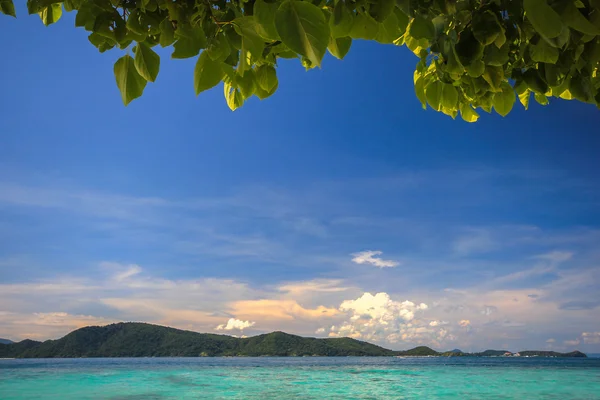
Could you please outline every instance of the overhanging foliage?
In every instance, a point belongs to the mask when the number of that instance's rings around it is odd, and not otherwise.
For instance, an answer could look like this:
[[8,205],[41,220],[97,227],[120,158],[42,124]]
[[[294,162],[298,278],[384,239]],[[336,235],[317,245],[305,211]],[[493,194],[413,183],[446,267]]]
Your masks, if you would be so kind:
[[[29,14],[38,14],[45,25],[59,21],[63,11],[76,11],[76,25],[90,32],[89,41],[102,52],[115,48],[133,50],[133,58],[129,53],[118,60],[113,71],[125,105],[141,96],[148,81],[154,82],[159,72],[160,58],[152,48],[158,45],[173,48],[172,58],[198,58],[194,74],[194,86],[196,95],[223,82],[227,104],[233,111],[254,95],[261,99],[271,96],[278,87],[276,71],[278,58],[298,58],[307,70],[319,66],[327,50],[341,60],[348,52],[354,39],[362,39],[408,47],[419,59],[414,76],[415,91],[424,108],[428,106],[455,118],[459,113],[465,121],[472,122],[478,120],[477,108],[507,116],[518,99],[526,109],[532,96],[539,104],[547,104],[550,96],[600,105],[600,0],[314,0],[310,1],[292,0],[27,0]],[[15,16],[14,0],[0,0],[0,12]]]

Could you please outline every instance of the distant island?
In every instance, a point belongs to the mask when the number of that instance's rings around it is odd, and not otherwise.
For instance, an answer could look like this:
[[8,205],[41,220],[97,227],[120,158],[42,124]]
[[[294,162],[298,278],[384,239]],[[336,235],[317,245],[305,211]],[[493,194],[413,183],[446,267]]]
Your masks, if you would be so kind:
[[14,342],[8,339],[0,338],[0,344],[10,344],[14,343]]
[[20,342],[0,343],[0,358],[69,358],[92,357],[202,357],[225,356],[472,356],[500,356],[587,357],[584,353],[577,351],[566,353],[560,353],[544,351],[522,351],[514,354],[503,350],[487,350],[481,353],[445,352],[438,352],[426,346],[421,346],[405,351],[394,351],[370,343],[349,338],[308,338],[280,332],[274,332],[246,338],[236,338],[231,336],[193,332],[144,323],[118,323],[100,327],[96,326],[85,327],[74,331],[59,339],[40,342],[27,339]]

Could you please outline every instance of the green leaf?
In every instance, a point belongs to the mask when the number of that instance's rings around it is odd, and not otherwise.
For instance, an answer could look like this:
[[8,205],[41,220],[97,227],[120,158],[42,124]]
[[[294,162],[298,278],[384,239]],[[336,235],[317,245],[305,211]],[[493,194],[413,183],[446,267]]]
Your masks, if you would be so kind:
[[242,45],[241,46],[242,51],[248,51],[255,60],[261,59],[265,44],[264,40],[258,33],[258,25],[254,17],[250,16],[246,16],[244,17],[239,17],[232,21],[236,32],[241,36]]
[[16,17],[16,12],[14,7],[13,0],[0,0],[0,12],[6,15],[13,16],[11,17]]
[[64,0],[63,5],[65,11],[69,12],[79,9],[83,0]]
[[563,24],[560,16],[548,4],[546,0],[524,0],[523,4],[527,19],[531,22],[535,30],[542,35],[548,38],[554,38],[560,35],[563,27]]
[[[586,18],[584,16],[572,2],[566,2],[566,6],[562,14],[563,20],[568,26],[582,33],[595,36],[596,35],[600,35],[600,26],[596,26]],[[597,9],[596,12],[600,12]]]
[[180,24],[175,32],[175,37],[178,39],[173,46],[175,51],[172,54],[172,58],[179,59],[189,58],[198,55],[201,49],[205,48],[207,44],[207,40],[204,32],[200,26],[193,27],[190,25]]
[[501,84],[504,79],[504,75],[502,67],[491,66],[487,65],[482,76],[485,81],[490,85],[492,91],[497,92],[501,90],[500,88]]
[[367,14],[358,14],[355,18],[349,36],[355,39],[360,39],[371,40],[375,39],[377,35],[379,30],[379,26],[377,22],[371,17]]
[[349,10],[344,1],[338,1],[334,8],[333,13],[329,21],[331,36],[335,38],[348,36],[350,34],[352,26],[354,22],[354,16],[350,10]]
[[274,94],[278,87],[278,84],[276,84],[270,91],[266,91],[259,87],[256,88],[256,90],[255,95],[261,100],[265,99],[269,97],[273,94]]
[[340,38],[330,38],[328,49],[330,53],[334,56],[339,59],[343,59],[350,49],[352,42],[352,38],[348,37],[342,37]]
[[530,89],[526,88],[523,92],[518,95],[520,103],[522,104],[526,111],[528,109],[531,93]]
[[251,97],[255,92],[257,85],[256,77],[254,70],[251,69],[242,75],[239,74],[235,76],[235,83],[244,99]]
[[548,98],[543,94],[535,93],[534,96],[535,99],[539,104],[544,106],[549,104]]
[[59,4],[52,4],[46,7],[38,13],[44,25],[48,26],[56,22],[61,18],[62,14],[62,4],[58,3]]
[[[505,65],[509,60],[509,54],[510,46],[508,45],[504,46],[500,48],[494,45],[486,46],[484,60],[486,64],[493,66],[497,66],[499,67]],[[544,42],[541,39],[540,42]]]
[[278,81],[275,68],[270,65],[263,65],[259,67],[255,70],[256,77],[256,81],[259,88],[266,92],[271,92],[278,85]]
[[534,68],[530,68],[523,73],[523,80],[531,90],[538,94],[545,94],[548,90],[548,86],[546,82],[542,79],[538,71]]
[[516,95],[514,89],[507,82],[503,82],[501,86],[502,91],[494,94],[493,103],[494,108],[497,113],[504,117],[511,111],[516,100]]
[[466,66],[471,65],[475,61],[481,59],[483,55],[485,47],[481,45],[481,43],[475,39],[474,35],[468,30],[464,30],[461,34],[459,42],[456,44],[455,49],[457,55],[461,63]]
[[439,81],[431,81],[425,88],[425,96],[428,104],[436,111],[440,111],[442,106],[442,99],[443,83]]
[[[414,84],[415,88],[415,93],[420,102],[421,102],[423,109],[427,109],[427,105],[425,93],[425,80],[423,76],[418,76],[415,80]],[[417,76],[417,71],[415,71],[415,76]]]
[[222,67],[222,62],[212,60],[206,51],[203,51],[200,55],[196,64],[194,72],[194,86],[196,95],[198,95],[204,91],[212,88],[218,84],[224,77],[225,73]]
[[64,1],[62,0],[27,0],[27,6],[28,12],[31,16],[31,14],[39,13],[45,10],[46,8],[56,4],[61,3]]
[[369,13],[376,21],[381,23],[387,19],[393,12],[397,0],[377,0],[371,4],[369,9]]
[[124,104],[127,105],[133,100],[141,96],[145,87],[147,82],[137,71],[134,64],[134,60],[130,55],[126,55],[117,60],[114,66],[114,73],[118,87],[121,93],[122,99]]
[[163,47],[167,47],[173,44],[175,40],[175,31],[173,26],[173,22],[168,19],[170,18],[165,18],[160,24],[160,28],[161,32],[159,40],[159,44]]
[[264,38],[268,40],[280,40],[275,25],[275,15],[279,6],[278,2],[267,3],[265,0],[256,0],[254,5],[253,14],[258,25],[258,33]]
[[409,35],[416,39],[422,39],[433,40],[435,36],[435,28],[431,20],[426,17],[420,15],[416,15],[409,25],[408,30]]
[[571,78],[568,88],[573,97],[580,101],[585,102],[594,102],[594,94],[592,91],[592,86],[590,81],[588,77],[582,76],[576,76]]
[[135,66],[139,74],[148,81],[153,82],[156,80],[160,67],[160,56],[152,50],[146,43],[143,42],[134,47],[135,61]]
[[231,82],[225,82],[224,87],[224,93],[227,104],[232,111],[234,111],[238,108],[242,106],[244,102],[244,98],[239,90],[232,85]]
[[498,20],[496,14],[489,10],[485,11],[485,12],[476,14],[473,18],[472,25],[472,32],[475,37],[482,45],[486,46],[495,42],[500,34],[502,33],[503,29]]
[[389,44],[393,43],[404,33],[400,31],[398,20],[395,14],[391,14],[383,23],[378,24],[379,29],[377,34],[375,40],[380,43]]
[[462,119],[467,122],[472,123],[477,121],[479,117],[479,114],[472,108],[470,104],[463,103],[459,103],[459,107]]
[[228,58],[231,53],[231,48],[228,41],[226,36],[220,35],[213,38],[210,44],[207,49],[208,54],[212,60],[217,61],[224,61]]
[[277,30],[284,44],[294,51],[310,60],[312,64],[319,66],[327,48],[330,34],[329,26],[322,11],[316,6],[307,2],[291,0],[285,0],[276,12],[275,22]]
[[456,89],[453,85],[449,84],[442,84],[442,88],[441,103],[442,107],[451,110],[455,110],[457,105],[458,99],[458,93]]
[[545,40],[539,40],[537,44],[529,47],[531,59],[536,62],[540,62],[554,64],[558,61],[559,55],[559,50],[551,45]]
[[143,37],[147,36],[148,32],[148,26],[144,26],[141,21],[141,16],[140,12],[136,9],[137,10],[133,10],[127,19],[126,25],[128,29],[138,35],[140,35]]
[[469,76],[474,77],[474,78],[482,76],[485,71],[485,64],[484,62],[480,60],[476,60],[466,67],[466,70]]

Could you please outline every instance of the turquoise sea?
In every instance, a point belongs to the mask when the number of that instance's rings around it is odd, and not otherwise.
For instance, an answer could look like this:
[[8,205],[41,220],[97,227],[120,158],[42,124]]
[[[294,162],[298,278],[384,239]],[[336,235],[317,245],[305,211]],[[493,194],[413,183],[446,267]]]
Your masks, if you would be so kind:
[[380,358],[359,357],[327,358],[262,358],[189,358],[0,360],[0,399],[225,399],[530,399],[600,399],[600,359],[516,358]]

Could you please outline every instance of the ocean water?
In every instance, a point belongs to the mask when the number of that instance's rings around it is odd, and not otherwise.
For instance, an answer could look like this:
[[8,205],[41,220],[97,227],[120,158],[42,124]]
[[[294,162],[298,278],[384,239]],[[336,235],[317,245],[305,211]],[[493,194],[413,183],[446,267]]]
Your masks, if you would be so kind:
[[383,358],[357,357],[322,358],[184,358],[0,360],[0,399],[149,399],[409,399],[587,399],[600,399],[600,359],[516,358]]

